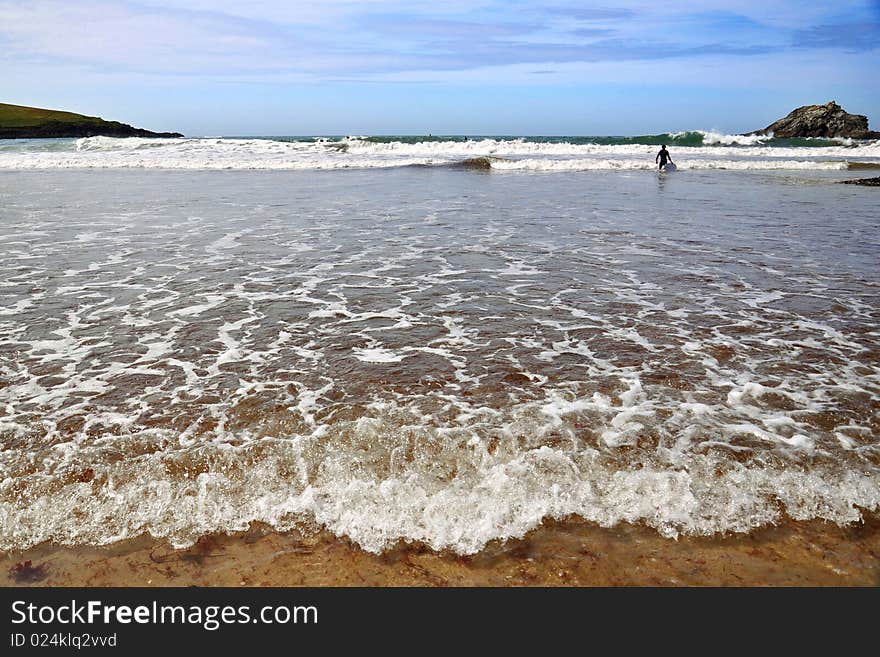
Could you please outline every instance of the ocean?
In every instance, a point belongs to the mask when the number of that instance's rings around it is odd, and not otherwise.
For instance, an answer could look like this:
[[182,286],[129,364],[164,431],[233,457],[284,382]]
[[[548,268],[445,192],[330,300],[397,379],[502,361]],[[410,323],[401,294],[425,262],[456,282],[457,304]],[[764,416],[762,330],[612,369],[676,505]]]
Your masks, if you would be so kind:
[[[103,545],[147,534],[184,547],[209,534],[241,531],[258,522],[280,530],[328,531],[375,553],[409,542],[466,556],[559,518],[611,527],[644,524],[665,537],[749,532],[791,519],[850,524],[880,507],[880,201],[875,188],[836,184],[880,169],[880,143],[845,140],[784,140],[695,132],[641,137],[392,137],[0,140],[0,550],[23,550],[39,544]],[[658,174],[653,156],[666,142],[679,171]]]

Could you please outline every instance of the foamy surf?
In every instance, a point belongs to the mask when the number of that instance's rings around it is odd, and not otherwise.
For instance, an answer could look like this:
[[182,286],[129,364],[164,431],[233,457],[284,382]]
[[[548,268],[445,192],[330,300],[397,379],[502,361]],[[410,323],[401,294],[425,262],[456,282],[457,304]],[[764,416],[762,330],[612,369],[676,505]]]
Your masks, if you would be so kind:
[[[90,137],[76,140],[22,141],[0,147],[0,170],[101,168],[112,169],[252,170],[318,170],[458,165],[478,161],[486,162],[486,169],[547,171],[632,170],[651,170],[659,139],[621,138],[570,138],[424,138],[375,138],[371,137],[270,139],[234,138],[164,139]],[[668,135],[678,167],[685,170],[725,169],[734,170],[826,170],[845,169],[849,163],[880,164],[880,145],[876,142],[855,143],[850,140],[816,140],[819,145],[789,145],[790,140],[779,143],[765,137],[726,135],[701,131]]]
[[[78,454],[44,481],[26,477],[4,482],[0,491],[9,501],[0,508],[0,526],[5,528],[0,550],[22,549],[47,541],[59,544],[106,544],[148,533],[183,548],[207,533],[245,531],[252,522],[262,522],[282,531],[316,525],[352,540],[368,551],[380,552],[400,542],[421,542],[434,549],[472,555],[491,541],[521,537],[545,520],[576,516],[608,528],[621,522],[644,523],[668,537],[746,531],[779,521],[786,515],[797,520],[819,518],[842,524],[860,520],[859,508],[876,509],[880,503],[876,474],[820,468],[805,472],[783,467],[747,467],[723,458],[693,456],[674,466],[659,464],[624,469],[608,463],[598,451],[539,447],[502,455],[488,453],[486,441],[437,431],[413,435],[412,441],[425,443],[408,464],[404,444],[394,445],[391,438],[400,435],[401,426],[378,419],[340,428],[356,446],[379,445],[379,452],[359,454],[351,450],[328,450],[339,438],[328,434],[247,441],[247,446],[213,445],[99,465],[102,455]],[[438,476],[435,453],[454,455],[454,463],[442,463],[442,469],[455,468],[454,477]],[[533,434],[512,438],[532,442]]]

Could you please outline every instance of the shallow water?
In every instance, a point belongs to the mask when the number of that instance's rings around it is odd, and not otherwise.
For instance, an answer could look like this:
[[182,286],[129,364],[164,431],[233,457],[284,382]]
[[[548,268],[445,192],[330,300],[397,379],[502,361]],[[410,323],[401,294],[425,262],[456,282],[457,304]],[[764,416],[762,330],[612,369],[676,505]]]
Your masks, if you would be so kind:
[[209,532],[239,530],[258,520],[280,529],[321,525],[375,552],[403,539],[468,554],[494,539],[522,535],[548,517],[580,516],[603,525],[642,521],[664,534],[745,531],[789,517],[851,522],[880,503],[878,209],[875,189],[832,184],[846,173],[816,171],[513,173],[401,168],[325,172],[17,171],[0,174],[0,549],[24,548],[42,542],[102,544],[148,532],[184,545]]

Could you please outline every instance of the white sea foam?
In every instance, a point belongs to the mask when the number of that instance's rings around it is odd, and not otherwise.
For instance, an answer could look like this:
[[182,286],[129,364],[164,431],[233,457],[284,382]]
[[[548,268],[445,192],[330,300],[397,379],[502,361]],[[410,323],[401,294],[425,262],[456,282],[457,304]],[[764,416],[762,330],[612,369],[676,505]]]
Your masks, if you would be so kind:
[[[705,131],[699,130],[698,133],[702,135],[703,145],[745,145],[750,146],[762,144],[767,141],[767,137],[756,135],[733,135],[709,131]],[[684,132],[670,134],[673,138],[683,137],[689,133]]]
[[[600,159],[568,158],[564,159],[524,158],[525,159],[497,161],[492,163],[491,167],[498,170],[551,171],[629,170],[656,170],[657,166],[651,159]],[[849,167],[846,162],[811,159],[712,159],[701,157],[685,161],[682,155],[677,155],[677,166],[678,170],[699,170],[703,169],[736,170],[845,170]]]
[[[0,151],[0,169],[105,168],[272,170],[369,168],[446,165],[486,156],[492,169],[550,171],[581,170],[652,169],[656,146],[643,144],[622,144],[610,145],[557,142],[535,142],[522,139],[474,139],[466,141],[379,142],[360,138],[350,138],[340,141],[281,141],[269,139],[237,139],[221,138],[161,139],[90,137],[76,140],[64,148],[44,149],[23,141],[21,147]],[[878,163],[880,142],[817,147],[784,147],[764,145],[764,138],[706,133],[702,134],[706,145],[699,147],[673,146],[674,157],[680,169],[845,169],[847,161]]]
[[399,354],[387,349],[375,347],[376,348],[359,348],[354,350],[354,356],[360,361],[372,363],[394,363],[399,362],[405,358],[407,354]]
[[[170,539],[175,545],[186,546],[207,532],[245,530],[252,521],[264,522],[280,530],[298,527],[306,517],[376,553],[400,541],[421,541],[432,547],[470,555],[490,541],[520,537],[546,519],[577,515],[606,527],[622,522],[643,522],[667,536],[745,531],[777,521],[783,512],[796,519],[822,518],[842,524],[860,519],[858,508],[873,509],[880,505],[876,477],[868,473],[818,468],[807,470],[735,466],[725,459],[698,455],[676,466],[648,465],[633,470],[606,466],[591,449],[578,453],[544,446],[504,456],[490,456],[481,442],[462,444],[455,478],[439,481],[426,462],[406,467],[389,452],[382,459],[401,470],[380,476],[364,466],[377,455],[324,451],[319,475],[309,475],[309,465],[321,440],[316,436],[284,440],[268,439],[244,447],[204,446],[195,451],[146,456],[136,462],[94,466],[94,482],[65,484],[51,492],[37,478],[26,478],[29,494],[18,496],[14,492],[24,482],[7,479],[0,484],[0,491],[9,501],[0,504],[1,549],[19,549],[46,541],[68,544],[106,544],[145,533]],[[391,428],[378,419],[355,423],[350,429],[362,444],[387,442],[382,436]],[[169,475],[170,465],[196,468],[192,477],[182,480]],[[444,442],[425,434],[422,439],[438,447]]]

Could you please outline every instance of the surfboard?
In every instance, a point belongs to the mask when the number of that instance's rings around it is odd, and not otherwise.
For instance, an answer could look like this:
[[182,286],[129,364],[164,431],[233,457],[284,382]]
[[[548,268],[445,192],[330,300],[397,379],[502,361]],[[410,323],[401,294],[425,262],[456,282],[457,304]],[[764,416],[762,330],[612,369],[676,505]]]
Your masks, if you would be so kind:
[[677,168],[675,164],[671,162],[669,162],[659,171],[668,172],[673,172],[677,170]]

